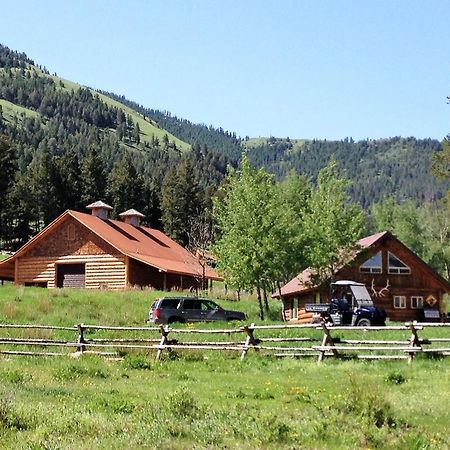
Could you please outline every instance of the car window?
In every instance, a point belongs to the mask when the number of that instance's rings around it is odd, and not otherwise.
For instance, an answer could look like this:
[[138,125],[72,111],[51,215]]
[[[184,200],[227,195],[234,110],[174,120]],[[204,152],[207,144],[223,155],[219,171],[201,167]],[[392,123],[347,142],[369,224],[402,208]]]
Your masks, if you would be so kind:
[[213,310],[217,308],[217,305],[213,302],[205,300],[204,299],[201,303],[201,309],[204,310]]
[[180,299],[174,298],[172,299],[164,299],[161,304],[162,309],[163,308],[170,309],[177,309]]
[[183,309],[190,309],[188,310],[200,309],[200,302],[197,300],[191,300],[186,299],[183,303]]

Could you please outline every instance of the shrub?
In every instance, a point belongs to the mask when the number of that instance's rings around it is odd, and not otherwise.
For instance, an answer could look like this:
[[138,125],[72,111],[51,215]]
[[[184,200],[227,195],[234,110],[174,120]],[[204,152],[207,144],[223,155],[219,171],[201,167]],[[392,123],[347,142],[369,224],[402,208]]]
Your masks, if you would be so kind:
[[14,407],[13,403],[11,399],[4,396],[0,396],[0,429],[10,429],[23,430],[28,429],[30,424],[23,418],[19,416],[17,412]]
[[54,375],[55,379],[59,381],[68,381],[78,379],[85,376],[91,378],[98,378],[105,379],[109,377],[109,374],[105,372],[101,369],[97,367],[93,367],[87,368],[77,365],[72,364],[63,367],[57,370]]
[[391,384],[402,384],[406,382],[407,380],[406,378],[401,372],[397,371],[393,371],[388,374],[385,381]]
[[183,387],[177,390],[176,390],[168,396],[167,403],[168,410],[176,417],[190,418],[194,418],[198,416],[199,412],[199,407],[196,400],[192,394],[188,391],[186,387]]
[[132,369],[147,370],[151,370],[152,368],[151,364],[148,360],[144,355],[127,355],[124,360],[124,363],[125,367]]

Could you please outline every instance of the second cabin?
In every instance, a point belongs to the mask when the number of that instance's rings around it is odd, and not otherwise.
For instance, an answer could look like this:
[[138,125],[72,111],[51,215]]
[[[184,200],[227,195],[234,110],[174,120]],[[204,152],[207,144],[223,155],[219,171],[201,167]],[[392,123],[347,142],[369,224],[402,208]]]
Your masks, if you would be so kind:
[[[429,318],[438,319],[443,316],[444,294],[450,293],[450,283],[442,277],[427,264],[389,232],[382,232],[362,239],[357,243],[360,249],[352,261],[335,274],[336,280],[353,280],[364,284],[367,288],[376,307],[385,309],[388,319],[395,321],[422,320]],[[283,302],[283,316],[286,321],[300,322],[305,303],[326,303],[330,301],[330,286],[326,285],[315,286],[311,284],[311,272],[307,269],[281,288],[281,298]]]

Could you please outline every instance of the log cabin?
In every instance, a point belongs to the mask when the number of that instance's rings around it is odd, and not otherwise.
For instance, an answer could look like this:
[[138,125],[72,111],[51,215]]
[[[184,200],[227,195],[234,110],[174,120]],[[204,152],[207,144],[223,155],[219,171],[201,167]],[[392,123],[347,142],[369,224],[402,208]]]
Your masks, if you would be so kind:
[[[423,320],[425,314],[438,318],[443,316],[443,306],[444,294],[450,293],[450,283],[442,277],[391,233],[387,232],[381,232],[362,239],[358,241],[358,250],[354,258],[344,267],[335,274],[335,280],[352,280],[365,284],[376,306],[385,309],[389,319],[395,321]],[[307,269],[281,288],[280,294],[274,294],[275,298],[281,298],[283,302],[283,316],[286,321],[300,322],[305,303],[325,303],[330,301],[330,289],[328,284],[316,286],[311,284],[311,271]]]
[[160,290],[186,290],[196,288],[206,280],[222,280],[213,270],[205,266],[191,253],[159,230],[144,227],[140,225],[142,214],[132,208],[118,215],[122,220],[112,220],[107,217],[112,207],[100,201],[87,206],[91,214],[68,210],[58,217],[10,257],[0,262],[0,279],[12,281],[17,284],[56,288],[74,287],[79,288],[120,290],[130,286],[150,287]]

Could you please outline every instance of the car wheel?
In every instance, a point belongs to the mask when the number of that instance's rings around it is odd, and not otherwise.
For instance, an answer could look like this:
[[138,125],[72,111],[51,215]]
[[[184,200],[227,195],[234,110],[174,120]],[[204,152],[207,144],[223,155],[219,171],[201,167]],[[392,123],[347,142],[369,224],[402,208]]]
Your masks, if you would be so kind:
[[371,326],[371,322],[370,319],[366,318],[362,318],[358,320],[356,325],[362,327],[367,327]]
[[169,324],[174,323],[183,323],[185,322],[183,318],[179,317],[170,317],[168,320],[168,322]]

